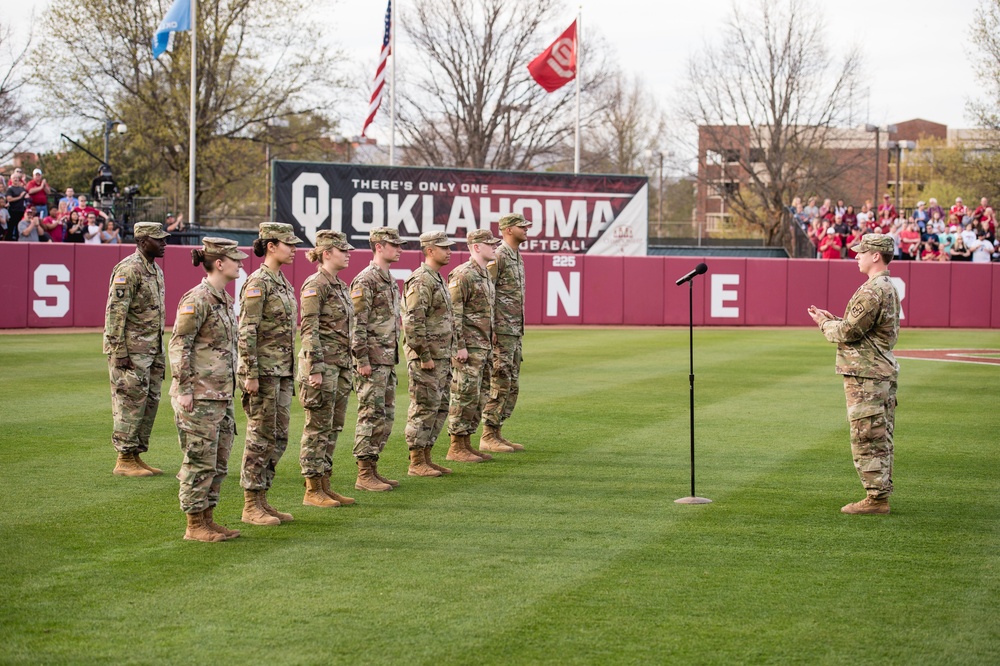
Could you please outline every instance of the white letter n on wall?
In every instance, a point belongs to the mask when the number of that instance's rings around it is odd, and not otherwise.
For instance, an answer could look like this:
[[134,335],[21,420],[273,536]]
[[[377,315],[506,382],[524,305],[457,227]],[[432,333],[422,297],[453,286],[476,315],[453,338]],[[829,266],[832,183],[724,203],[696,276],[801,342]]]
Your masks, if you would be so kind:
[[546,316],[552,317],[557,316],[558,307],[560,303],[568,317],[578,317],[580,313],[580,287],[581,283],[580,272],[572,272],[568,273],[569,285],[565,283],[562,274],[553,271],[548,273],[547,286]]

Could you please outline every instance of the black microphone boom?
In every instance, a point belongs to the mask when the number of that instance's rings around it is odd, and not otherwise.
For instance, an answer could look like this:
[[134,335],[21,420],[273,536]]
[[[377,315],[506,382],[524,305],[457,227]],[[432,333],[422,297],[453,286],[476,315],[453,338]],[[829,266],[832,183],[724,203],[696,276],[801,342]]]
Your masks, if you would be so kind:
[[695,269],[679,279],[676,283],[677,285],[681,285],[691,280],[696,276],[706,273],[708,269],[707,264],[703,263],[699,263],[695,268]]

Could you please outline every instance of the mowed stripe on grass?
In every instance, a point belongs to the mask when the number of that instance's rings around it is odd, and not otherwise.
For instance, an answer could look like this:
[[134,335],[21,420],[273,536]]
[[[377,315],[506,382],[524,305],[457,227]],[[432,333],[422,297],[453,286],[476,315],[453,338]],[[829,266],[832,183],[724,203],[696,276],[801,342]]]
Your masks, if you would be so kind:
[[[192,662],[210,648],[222,664],[252,659],[278,663],[535,663],[736,662],[841,663],[876,658],[898,663],[989,663],[997,658],[997,456],[994,433],[981,418],[995,401],[996,367],[903,362],[897,435],[897,492],[890,517],[841,517],[838,507],[862,495],[850,461],[841,385],[833,370],[833,348],[813,330],[696,330],[698,493],[715,501],[699,508],[672,503],[689,492],[687,329],[529,330],[519,406],[504,432],[530,449],[488,464],[460,466],[445,480],[405,477],[405,372],[401,367],[396,426],[381,466],[403,482],[392,494],[355,494],[358,506],[327,510],[302,507],[297,455],[303,414],[295,403],[290,444],[270,497],[275,505],[295,513],[296,522],[273,529],[239,525],[239,437],[217,515],[245,536],[225,545],[184,543],[173,474],[180,460],[168,401],[162,403],[149,460],[168,473],[148,481],[113,478],[106,366],[94,335],[6,336],[0,376],[19,398],[0,405],[6,453],[0,531],[6,563],[0,624],[4,663]],[[900,347],[997,346],[995,331],[904,331]],[[344,492],[353,485],[354,398],[335,459],[334,488]]]

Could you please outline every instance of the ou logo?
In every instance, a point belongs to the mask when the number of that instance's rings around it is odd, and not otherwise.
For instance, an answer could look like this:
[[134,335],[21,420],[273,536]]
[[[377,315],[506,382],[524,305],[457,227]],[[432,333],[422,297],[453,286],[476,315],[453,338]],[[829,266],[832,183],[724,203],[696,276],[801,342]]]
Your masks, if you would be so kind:
[[575,44],[573,39],[568,37],[559,39],[553,44],[550,56],[547,63],[556,74],[563,78],[570,79],[574,77],[575,73]]

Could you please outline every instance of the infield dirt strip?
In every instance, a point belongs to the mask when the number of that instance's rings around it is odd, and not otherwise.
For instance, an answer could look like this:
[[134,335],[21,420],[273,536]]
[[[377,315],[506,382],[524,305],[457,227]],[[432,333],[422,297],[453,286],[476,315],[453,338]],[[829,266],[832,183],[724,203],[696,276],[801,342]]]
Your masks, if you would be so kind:
[[896,358],[902,358],[967,363],[1000,365],[1000,349],[935,349],[913,350],[897,350],[892,351]]

